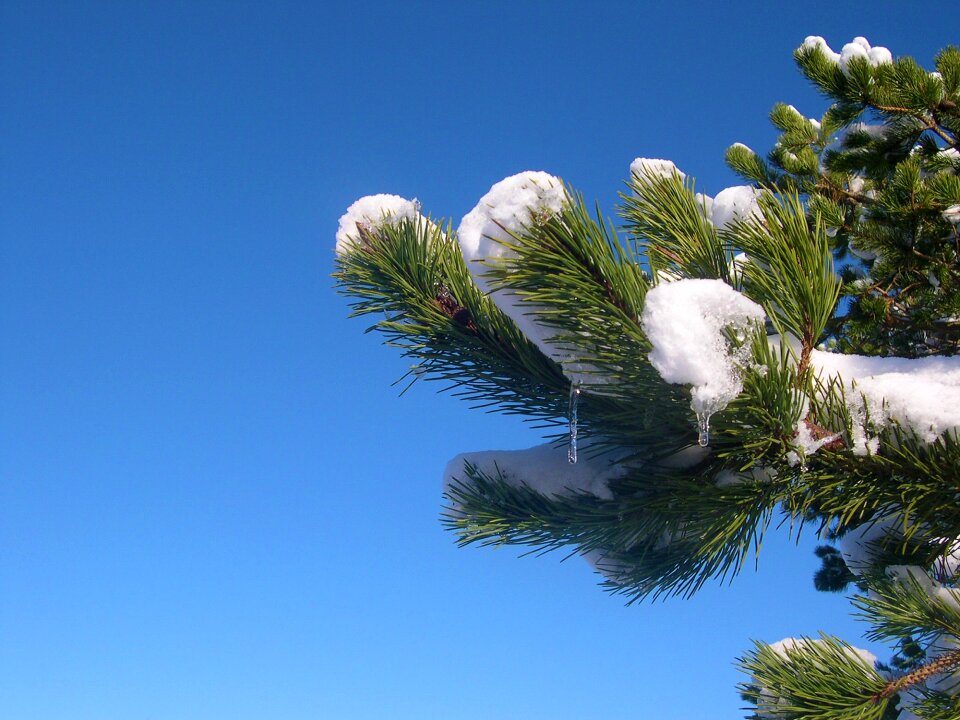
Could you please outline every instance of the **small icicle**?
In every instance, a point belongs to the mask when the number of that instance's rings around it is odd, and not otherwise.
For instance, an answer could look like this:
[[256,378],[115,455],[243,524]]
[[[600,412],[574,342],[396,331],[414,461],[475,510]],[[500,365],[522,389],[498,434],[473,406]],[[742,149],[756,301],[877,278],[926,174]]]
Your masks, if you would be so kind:
[[697,418],[699,434],[698,441],[699,446],[704,447],[708,447],[710,439],[709,434],[709,422],[711,414],[710,412],[697,412]]
[[568,413],[569,433],[568,461],[571,465],[577,463],[578,439],[578,408],[581,389],[579,381],[571,384],[569,400],[569,409]]

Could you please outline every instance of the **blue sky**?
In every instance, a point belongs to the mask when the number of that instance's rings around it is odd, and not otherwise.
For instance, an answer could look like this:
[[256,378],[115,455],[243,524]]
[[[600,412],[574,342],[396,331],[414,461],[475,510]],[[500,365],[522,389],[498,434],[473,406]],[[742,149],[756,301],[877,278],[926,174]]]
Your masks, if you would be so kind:
[[755,638],[769,641],[822,629],[858,640],[844,599],[813,592],[810,538],[796,548],[782,535],[770,538],[759,566],[727,587],[709,587],[695,598],[628,607],[600,590],[587,564],[554,556],[517,559],[515,550],[458,550],[439,524],[441,469],[459,451],[532,446],[538,436],[515,419],[477,413],[423,384],[399,399],[391,383],[406,371],[403,360],[347,314],[330,281],[337,219],[358,196],[384,191],[421,199],[426,211],[458,221],[497,179],[528,168],[558,174],[611,212],[633,157],[670,157],[711,195],[735,180],[722,164],[723,149],[738,140],[764,151],[774,139],[765,113],[781,99],[815,116],[824,106],[793,68],[791,52],[809,34],[823,35],[836,50],[857,34],[928,64],[960,20],[949,4],[921,17],[899,3],[845,4],[570,2],[245,3],[241,2],[57,3],[4,1],[0,10],[0,717],[15,719],[422,718],[555,720],[631,716],[686,719],[740,717],[733,660]]

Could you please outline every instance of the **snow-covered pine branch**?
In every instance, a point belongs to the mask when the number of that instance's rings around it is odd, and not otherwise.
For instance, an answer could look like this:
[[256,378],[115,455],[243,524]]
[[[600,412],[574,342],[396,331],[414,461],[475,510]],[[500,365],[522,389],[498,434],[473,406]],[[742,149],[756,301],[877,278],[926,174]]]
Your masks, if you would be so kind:
[[836,638],[794,639],[759,645],[742,662],[752,679],[743,688],[760,717],[938,720],[960,717],[960,616],[956,611],[960,561],[960,222],[960,51],[949,47],[938,55],[934,72],[858,37],[835,52],[823,38],[811,36],[794,52],[799,68],[830,102],[818,119],[778,102],[769,118],[782,135],[765,158],[739,142],[726,151],[726,162],[749,183],[707,195],[670,161],[637,157],[621,200],[626,239],[556,176],[530,170],[498,181],[453,232],[422,217],[417,203],[393,196],[371,196],[351,205],[337,232],[338,286],[354,299],[355,313],[385,316],[373,326],[418,363],[414,377],[437,379],[475,403],[567,428],[546,444],[525,450],[469,452],[454,458],[444,474],[448,524],[464,543],[516,543],[546,549],[570,547],[594,564],[610,588],[634,599],[695,592],[707,581],[735,576],[779,512],[799,527],[812,522],[840,549],[820,548],[821,559],[844,568],[840,584],[853,580],[867,593],[857,600],[876,638],[891,642],[897,654],[887,666]]

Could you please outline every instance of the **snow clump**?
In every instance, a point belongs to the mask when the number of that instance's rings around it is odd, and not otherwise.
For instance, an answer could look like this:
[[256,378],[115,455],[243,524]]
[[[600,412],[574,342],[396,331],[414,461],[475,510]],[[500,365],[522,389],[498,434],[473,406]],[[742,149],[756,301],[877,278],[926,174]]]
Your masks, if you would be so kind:
[[881,124],[858,122],[849,126],[847,133],[861,133],[866,135],[875,140],[882,140],[885,136],[888,130],[887,126]]
[[944,555],[936,560],[934,564],[934,569],[939,577],[946,580],[953,580],[960,571],[960,538],[952,542],[947,549]]
[[695,196],[696,204],[704,218],[712,222],[713,203],[714,201],[712,197],[703,193],[696,193]]
[[[762,324],[765,316],[762,307],[720,280],[698,279],[684,279],[659,285],[648,291],[642,316],[643,329],[653,348],[648,358],[664,380],[671,383],[693,385],[691,407],[699,414],[708,415],[721,410],[742,391],[742,369],[749,359],[748,337],[757,324]],[[739,348],[733,348],[725,335],[724,330],[731,330],[745,342]]]
[[[886,574],[898,583],[913,583],[919,586],[933,603],[943,605],[955,611],[960,608],[960,589],[945,585],[932,577],[922,567],[901,565],[887,567]],[[928,678],[907,700],[904,707],[908,707],[922,698],[922,689],[944,692],[955,696],[960,680],[960,672],[954,667],[949,667],[947,672],[939,672]],[[940,633],[932,637],[926,651],[927,660],[935,660],[960,649],[960,641],[949,633]],[[900,720],[906,717],[920,718],[911,712],[907,714],[901,713]]]
[[721,488],[734,486],[746,483],[765,483],[773,481],[776,475],[772,468],[764,466],[755,466],[746,471],[735,471],[727,469],[720,471],[714,479],[714,484]]
[[678,176],[682,181],[687,176],[681,171],[677,167],[672,161],[663,159],[642,158],[638,157],[631,163],[630,167],[631,177],[636,179],[640,182],[645,182],[647,178],[652,177],[668,178],[674,175]]
[[835,53],[821,36],[808,36],[804,41],[800,49],[819,48],[830,61],[839,65],[846,73],[851,61],[857,57],[865,59],[870,65],[875,67],[882,64],[889,64],[893,62],[892,55],[888,49],[882,46],[872,47],[865,37],[859,36],[854,38],[851,42],[844,45],[840,53]]
[[821,131],[821,125],[820,121],[814,118],[808,118],[795,107],[791,104],[786,107],[798,116],[806,121],[817,131]]
[[457,234],[461,252],[478,287],[489,294],[496,304],[543,353],[562,365],[568,378],[577,383],[602,382],[601,378],[581,367],[573,349],[559,346],[553,339],[559,331],[537,320],[538,305],[525,301],[511,290],[492,288],[489,272],[501,262],[517,255],[508,245],[515,242],[514,235],[521,235],[534,224],[560,212],[569,200],[561,179],[541,171],[525,171],[499,181],[461,221]]
[[712,203],[711,221],[718,229],[722,229],[732,224],[735,220],[748,221],[752,219],[758,220],[762,218],[758,200],[762,193],[760,189],[750,186],[735,186],[724,189],[716,195]]
[[390,194],[377,194],[363,197],[351,204],[344,215],[339,220],[339,226],[336,235],[336,254],[341,257],[360,241],[360,229],[376,229],[384,224],[396,225],[403,220],[416,220],[421,217],[419,203],[415,200],[408,200],[399,196]]
[[811,366],[825,382],[829,377],[836,377],[843,385],[847,405],[854,420],[851,439],[854,453],[863,455],[876,452],[880,443],[875,435],[881,429],[895,423],[911,431],[926,442],[932,442],[945,432],[960,429],[960,356],[931,356],[919,358],[877,357],[844,354],[813,350],[810,359]]
[[506,178],[494,184],[478,203],[461,221],[457,234],[462,253],[479,287],[487,292],[490,288],[487,273],[492,263],[488,264],[490,260],[512,257],[516,254],[503,243],[514,243],[513,235],[519,235],[535,223],[538,216],[549,216],[560,212],[567,198],[562,182],[557,177],[541,171],[526,171]]

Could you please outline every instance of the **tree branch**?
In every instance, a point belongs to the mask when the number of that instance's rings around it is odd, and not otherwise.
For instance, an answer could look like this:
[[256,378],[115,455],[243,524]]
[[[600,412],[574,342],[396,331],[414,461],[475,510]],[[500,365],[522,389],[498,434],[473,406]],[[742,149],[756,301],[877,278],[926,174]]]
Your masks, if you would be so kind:
[[882,691],[873,696],[873,702],[876,703],[889,698],[903,689],[917,685],[938,674],[948,672],[960,667],[960,648],[945,654],[933,661],[905,675],[897,680],[889,682]]

